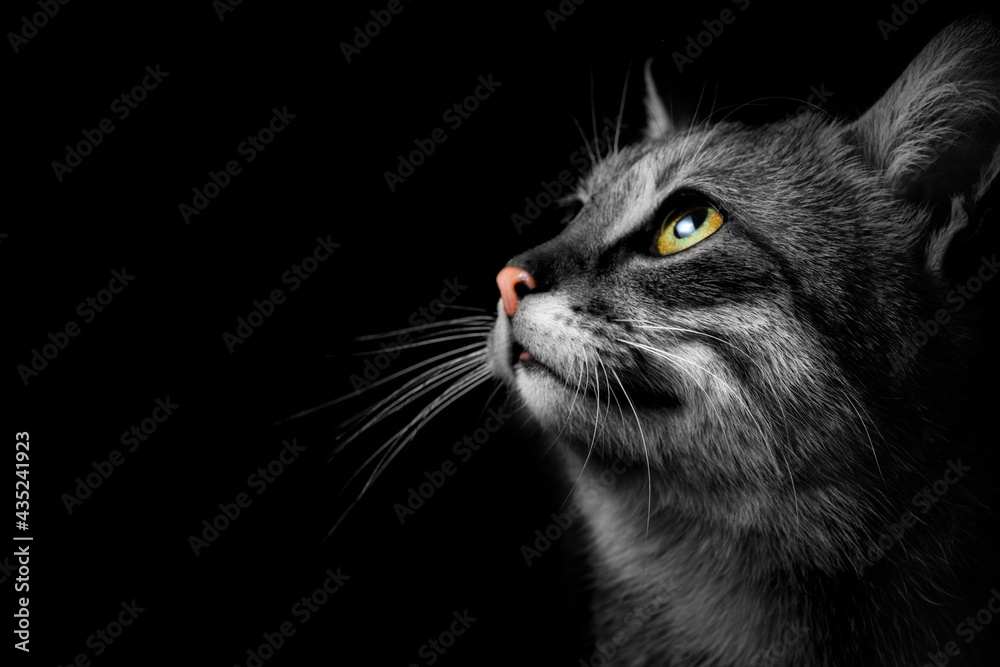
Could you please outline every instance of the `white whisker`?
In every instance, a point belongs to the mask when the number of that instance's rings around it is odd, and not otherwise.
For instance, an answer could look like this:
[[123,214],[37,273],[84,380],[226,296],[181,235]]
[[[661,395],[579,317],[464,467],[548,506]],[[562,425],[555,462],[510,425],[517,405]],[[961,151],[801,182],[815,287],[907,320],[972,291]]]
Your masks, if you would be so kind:
[[590,161],[592,166],[596,164],[596,159],[590,145],[590,143],[585,134],[578,120],[574,116],[573,120],[581,136],[585,143]]
[[[390,404],[386,406],[367,422],[340,443],[334,451],[334,455],[340,452],[351,442],[363,433],[389,415],[395,413],[418,398],[446,382],[453,377],[479,365],[483,365],[485,360],[485,353],[481,351],[474,351],[456,360],[452,360],[432,369],[411,380],[405,385],[389,396],[378,403],[367,411],[349,420],[344,424],[352,423],[370,415],[391,400],[395,398]],[[402,394],[397,396],[402,390],[422,377],[432,375],[436,376]]]
[[[376,457],[385,452],[363,488],[343,512],[327,534],[327,539],[332,535],[372,485],[393,460],[431,419],[477,386],[488,380],[491,375],[489,369],[483,367],[466,374],[453,382],[450,386],[420,411],[412,420],[373,452],[349,478],[344,486],[345,489]],[[452,379],[455,375],[451,375],[446,379]]]
[[486,339],[489,329],[471,333],[446,336],[418,342],[400,345],[388,346],[378,350],[374,350],[355,353],[350,356],[364,356],[381,354],[387,351],[399,351],[456,340],[472,338],[477,338]]
[[[576,384],[576,388],[574,392],[574,396],[567,412],[567,416],[556,435],[552,437],[550,443],[543,452],[546,453],[554,446],[565,429],[573,419],[573,409],[580,393],[581,384],[584,373],[585,367],[582,363],[580,366],[580,375]],[[573,367],[576,363],[576,359],[574,359],[571,366],[570,373]]]
[[858,418],[864,430],[869,442],[871,450],[873,454],[880,477],[883,481],[883,485],[887,485],[879,463],[877,454],[870,434],[864,419],[862,417],[850,395],[845,392],[841,392],[851,406]]
[[649,530],[651,518],[651,499],[652,495],[651,488],[651,468],[648,447],[644,435],[639,417],[634,405],[619,377],[612,367],[611,372],[618,383],[635,416],[636,422],[646,459],[647,465],[648,491],[646,532],[645,539],[648,541]]
[[468,306],[464,306],[453,304],[443,304],[444,309],[459,310],[488,314],[487,317],[493,318],[492,311],[485,308]]
[[[483,343],[476,343],[468,345],[436,355],[433,357],[411,365],[389,376],[375,381],[368,385],[357,390],[353,393],[330,401],[319,407],[323,407],[341,402],[350,399],[381,385],[441,359],[471,350],[479,349],[483,349]],[[419,378],[434,371],[437,367],[420,374],[403,385],[400,389],[415,381]],[[317,409],[313,407],[310,411]]]
[[[717,375],[690,360],[641,343],[620,339],[619,341],[647,351],[666,359],[693,366],[716,380],[734,398],[738,401],[743,409],[754,422],[760,436],[762,446],[769,446],[770,440],[766,437],[764,430],[759,421],[747,404],[742,394],[738,392],[727,382]],[[720,424],[724,422],[719,414]],[[697,386],[701,386],[696,382]]]
[[630,68],[626,73],[626,74],[620,106],[619,114],[617,120],[614,141],[614,153],[618,154],[618,146],[619,134],[621,126],[621,120],[623,116],[625,103],[627,95],[628,84],[631,71]]
[[457,318],[399,329],[391,331],[354,337],[354,341],[360,341],[375,340],[388,337],[395,335],[419,331],[464,323],[475,323],[492,324],[495,318],[492,316],[483,315],[479,316],[472,316]]
[[[489,374],[488,369],[483,368],[471,372],[457,380],[426,406],[402,429],[390,438],[388,442],[397,442],[395,449],[386,452],[393,451],[392,455],[380,461],[372,475],[362,490],[364,493],[396,455],[434,416],[457,400],[473,386],[488,378]],[[362,466],[362,469],[371,461],[370,457]],[[401,440],[399,439],[408,431],[407,435]]]
[[[596,400],[595,398],[595,405],[594,431],[590,442],[587,449],[587,453],[583,464],[578,475],[566,497],[559,507],[560,510],[570,499],[584,473],[594,447],[598,430],[599,419],[600,415],[600,397],[599,380],[596,365],[594,369]],[[589,361],[588,363],[588,372],[589,370]],[[588,383],[589,381],[589,373],[588,375]]]

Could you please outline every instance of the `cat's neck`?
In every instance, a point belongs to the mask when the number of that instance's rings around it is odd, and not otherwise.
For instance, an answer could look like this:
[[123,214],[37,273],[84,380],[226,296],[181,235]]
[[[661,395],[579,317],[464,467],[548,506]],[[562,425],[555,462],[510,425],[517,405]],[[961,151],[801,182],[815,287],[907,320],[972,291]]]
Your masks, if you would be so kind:
[[927,581],[901,581],[897,574],[910,571],[897,562],[870,565],[885,571],[873,575],[812,560],[807,552],[794,559],[781,540],[674,510],[661,493],[637,493],[636,479],[625,481],[595,465],[584,473],[575,492],[592,550],[595,583],[596,647],[614,665],[677,664],[677,656],[688,656],[690,664],[745,665],[823,665],[815,656],[837,655],[851,663],[895,664],[924,657],[936,619],[911,619],[905,627],[898,622],[897,610],[909,607],[914,587],[939,585],[940,580],[923,568]]
[[[598,632],[598,651],[615,654],[611,664],[630,664],[640,658],[654,664],[679,655],[690,655],[694,664],[703,659],[705,664],[786,664],[781,662],[751,662],[755,656],[766,656],[770,647],[782,645],[785,659],[804,651],[809,631],[804,617],[796,611],[792,595],[773,589],[765,594],[756,569],[761,561],[740,553],[729,535],[667,519],[662,512],[651,520],[648,536],[645,527],[646,504],[640,507],[612,493],[593,494],[577,493],[591,542],[596,585],[595,598]],[[803,664],[793,660],[787,664]]]

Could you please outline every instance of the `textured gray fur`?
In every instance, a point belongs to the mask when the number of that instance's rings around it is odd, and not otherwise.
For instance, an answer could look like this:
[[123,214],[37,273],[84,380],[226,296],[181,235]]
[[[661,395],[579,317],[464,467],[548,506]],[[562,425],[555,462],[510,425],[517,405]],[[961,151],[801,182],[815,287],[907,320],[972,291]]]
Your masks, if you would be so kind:
[[[985,223],[982,205],[1000,168],[1000,30],[988,19],[975,17],[952,25],[930,43],[871,110],[849,123],[812,112],[761,128],[728,122],[674,127],[647,71],[649,127],[641,140],[605,157],[581,183],[579,213],[559,236],[510,260],[533,274],[539,287],[523,295],[513,318],[500,311],[489,344],[490,368],[517,394],[548,434],[558,437],[569,483],[592,489],[602,471],[626,468],[602,494],[580,494],[593,566],[596,647],[624,637],[608,665],[916,665],[950,639],[970,604],[954,593],[976,548],[968,529],[979,502],[976,484],[960,482],[892,548],[874,558],[872,547],[920,489],[944,475],[950,459],[980,465],[981,431],[973,418],[954,419],[976,404],[965,384],[993,342],[985,340],[980,309],[966,306],[915,352],[902,354],[913,334],[946,303],[947,290],[977,267],[951,261],[957,245]],[[726,221],[715,234],[678,254],[660,258],[647,251],[661,222],[656,213],[681,192],[722,210]],[[643,618],[629,613],[660,595],[666,581],[670,596]],[[528,368],[511,353],[522,348],[540,363]],[[785,641],[780,658],[767,651]]]

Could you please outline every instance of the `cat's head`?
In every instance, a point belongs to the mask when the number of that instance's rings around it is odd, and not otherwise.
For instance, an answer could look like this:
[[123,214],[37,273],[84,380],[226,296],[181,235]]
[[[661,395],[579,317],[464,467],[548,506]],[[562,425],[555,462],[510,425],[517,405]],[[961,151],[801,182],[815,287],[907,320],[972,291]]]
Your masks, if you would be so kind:
[[[956,249],[983,220],[986,196],[1000,166],[1000,32],[988,19],[974,18],[951,26],[932,41],[877,103],[856,121],[841,121],[813,112],[759,128],[726,121],[684,128],[673,126],[646,69],[649,126],[643,139],[603,158],[580,184],[578,213],[558,236],[513,258],[497,278],[503,296],[489,344],[490,365],[547,431],[592,466],[612,459],[634,463],[635,482],[644,492],[650,475],[655,502],[672,503],[749,525],[798,512],[848,512],[877,504],[881,488],[920,466],[920,442],[901,453],[901,440],[926,433],[913,419],[940,380],[936,369],[955,362],[968,328],[950,290],[981,268]],[[951,320],[928,330],[942,308]]]

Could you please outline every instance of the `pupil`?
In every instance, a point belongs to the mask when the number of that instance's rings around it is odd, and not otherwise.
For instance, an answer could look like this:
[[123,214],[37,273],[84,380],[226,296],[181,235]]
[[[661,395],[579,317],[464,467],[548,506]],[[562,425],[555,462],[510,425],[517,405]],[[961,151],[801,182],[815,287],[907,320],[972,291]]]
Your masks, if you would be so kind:
[[682,239],[692,234],[699,227],[703,224],[707,217],[707,209],[697,209],[687,215],[674,226],[674,233],[677,238]]

